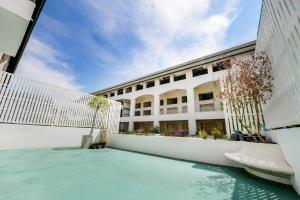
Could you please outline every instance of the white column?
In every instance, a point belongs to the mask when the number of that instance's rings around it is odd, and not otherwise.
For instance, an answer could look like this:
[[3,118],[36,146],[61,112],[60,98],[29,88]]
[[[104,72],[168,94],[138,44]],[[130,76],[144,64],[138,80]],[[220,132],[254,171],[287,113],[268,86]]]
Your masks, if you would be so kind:
[[196,128],[195,111],[194,94],[193,88],[189,88],[191,87],[187,88],[187,94],[188,116],[189,116],[188,120],[189,130],[189,134],[192,135],[196,134],[197,128]]
[[207,66],[208,72],[208,74],[212,74],[213,72],[212,65],[208,65],[210,66]]
[[134,127],[133,119],[135,114],[135,99],[131,99],[130,109],[130,113],[129,128],[128,127],[129,131],[133,131]]
[[154,97],[153,109],[154,113],[153,111],[154,119],[154,126],[159,126],[159,119],[160,105],[160,101],[159,94],[155,94]]

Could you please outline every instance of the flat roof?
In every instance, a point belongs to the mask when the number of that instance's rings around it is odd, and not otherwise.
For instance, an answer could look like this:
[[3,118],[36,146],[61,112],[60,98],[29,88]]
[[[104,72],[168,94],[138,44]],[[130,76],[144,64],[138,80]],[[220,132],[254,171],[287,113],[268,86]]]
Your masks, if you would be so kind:
[[255,50],[256,40],[249,42],[236,46],[217,52],[212,54],[195,59],[186,62],[158,71],[131,80],[102,89],[96,91],[91,93],[92,94],[94,95],[101,94],[108,92],[112,90],[116,90],[125,87],[127,87],[133,84],[137,84],[141,82],[148,81],[149,81],[156,78],[164,76],[180,71],[202,65],[220,60],[237,55],[249,52]]

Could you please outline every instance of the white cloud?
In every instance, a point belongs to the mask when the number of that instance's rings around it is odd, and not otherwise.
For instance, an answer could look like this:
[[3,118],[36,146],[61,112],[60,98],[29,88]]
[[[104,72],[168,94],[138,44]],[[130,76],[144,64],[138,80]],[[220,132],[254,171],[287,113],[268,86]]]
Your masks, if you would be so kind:
[[[120,62],[111,72],[118,76],[128,79],[159,70],[192,59],[212,53],[225,48],[225,40],[227,31],[237,15],[239,0],[227,0],[222,2],[215,0],[158,0],[144,1],[140,0],[134,1],[125,1],[113,0],[106,6],[102,5],[107,1],[99,1],[85,0],[86,4],[96,25],[95,29],[99,29],[99,34],[105,34],[106,38],[111,41],[120,34],[127,31],[135,34],[142,43],[138,49],[132,50],[131,58],[129,62],[125,63]],[[212,7],[212,3],[219,3],[221,8],[215,12],[211,12]]]
[[70,68],[69,64],[63,61],[60,57],[59,51],[34,37],[32,37],[29,42],[27,48],[26,46],[26,51],[21,60],[17,69],[17,74],[23,75],[40,81],[71,89],[77,89],[77,90],[83,87],[76,82],[76,77]]

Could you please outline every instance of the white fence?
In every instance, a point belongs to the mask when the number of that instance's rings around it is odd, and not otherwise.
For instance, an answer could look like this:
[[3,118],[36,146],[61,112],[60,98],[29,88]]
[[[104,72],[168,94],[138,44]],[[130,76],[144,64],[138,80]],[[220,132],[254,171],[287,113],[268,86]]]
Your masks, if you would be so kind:
[[[37,81],[24,77],[0,71],[0,123],[10,123],[36,125],[75,127],[86,128],[91,127],[93,117],[95,110],[89,107],[88,104],[93,96],[82,92],[63,88]],[[108,126],[107,127],[110,133],[117,133],[119,128],[121,104],[118,102],[109,100],[110,106],[103,109],[102,113],[98,112],[96,120],[96,127]]]

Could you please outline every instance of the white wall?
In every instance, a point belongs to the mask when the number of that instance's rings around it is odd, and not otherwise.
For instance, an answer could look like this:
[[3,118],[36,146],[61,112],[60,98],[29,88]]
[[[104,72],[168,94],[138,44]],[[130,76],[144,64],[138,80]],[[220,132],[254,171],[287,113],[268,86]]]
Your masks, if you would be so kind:
[[[0,124],[0,150],[9,149],[16,149],[39,148],[58,147],[62,147],[81,146],[81,139],[82,135],[86,135],[89,134],[90,128],[77,128],[63,127],[43,126],[29,125],[7,124]],[[94,130],[94,135],[95,137],[99,130]]]
[[287,162],[294,170],[295,176],[291,180],[294,187],[296,191],[300,194],[300,128],[292,128],[288,129],[283,129],[275,130],[271,132],[271,136],[272,140],[279,144],[280,144],[282,150],[284,155]]
[[110,147],[139,152],[146,153],[180,159],[195,161],[214,164],[221,165],[240,167],[239,165],[225,158],[224,153],[227,152],[235,152],[239,150],[241,146],[239,142],[219,140],[205,140],[198,138],[164,137],[166,136],[141,136],[118,134],[110,134],[108,138],[108,146]]

